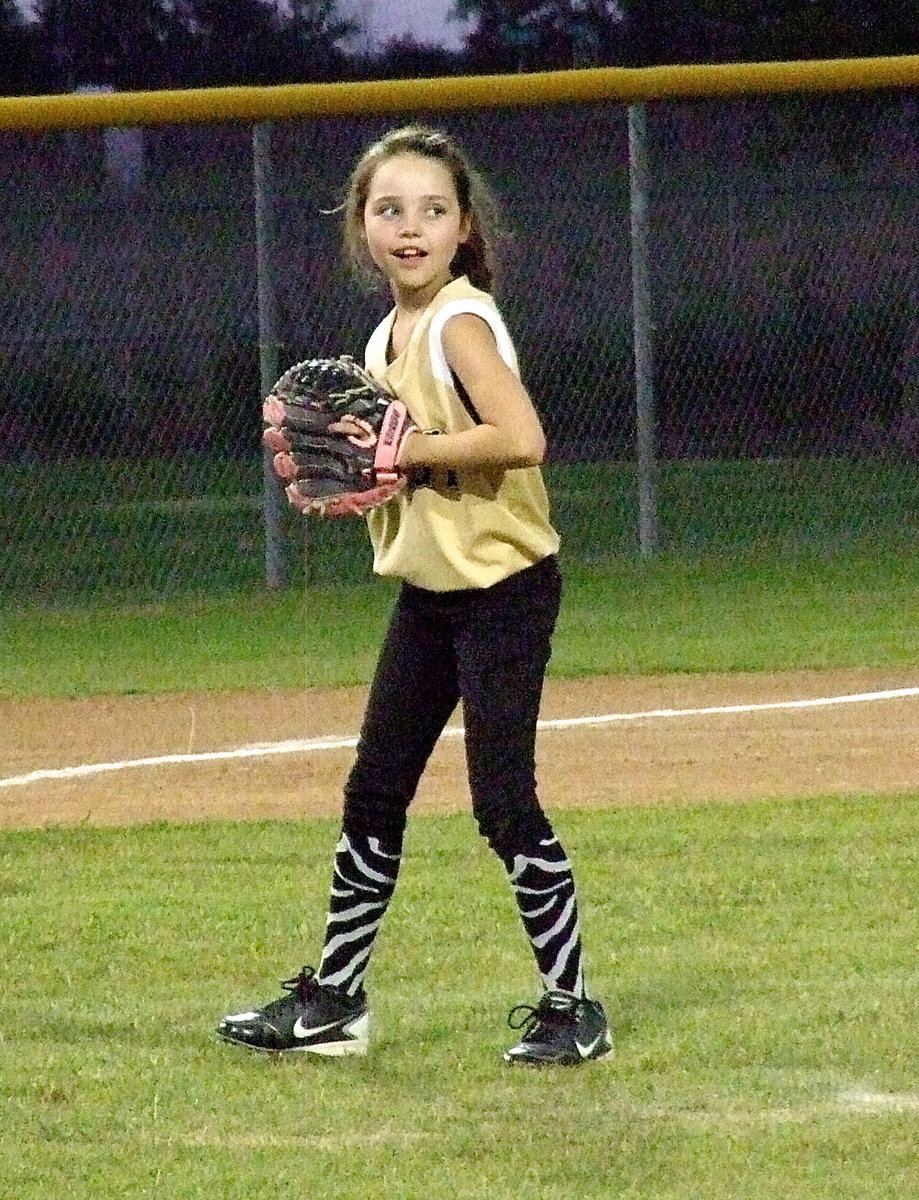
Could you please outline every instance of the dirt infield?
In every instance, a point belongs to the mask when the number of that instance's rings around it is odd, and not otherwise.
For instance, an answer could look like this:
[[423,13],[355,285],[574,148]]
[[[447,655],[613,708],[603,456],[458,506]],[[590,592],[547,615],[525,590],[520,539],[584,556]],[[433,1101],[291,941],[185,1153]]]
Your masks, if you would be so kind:
[[[541,730],[538,751],[542,798],[548,807],[734,801],[816,795],[903,792],[919,789],[919,695],[725,713],[686,712],[691,710],[861,696],[918,686],[919,672],[855,670],[745,675],[670,675],[648,678],[594,678],[579,682],[549,680],[542,710],[543,720],[609,716],[606,722]],[[348,746],[211,759],[208,754],[280,742],[356,735],[366,691],[355,690],[182,694],[0,703],[0,826],[11,828],[83,823],[124,824],[145,821],[333,815],[339,811],[340,789],[354,751]],[[468,805],[461,738],[452,737],[438,745],[419,792],[416,811],[452,811]],[[198,754],[199,760],[157,765],[136,760]],[[50,771],[86,766],[94,769],[62,778],[47,777]]]

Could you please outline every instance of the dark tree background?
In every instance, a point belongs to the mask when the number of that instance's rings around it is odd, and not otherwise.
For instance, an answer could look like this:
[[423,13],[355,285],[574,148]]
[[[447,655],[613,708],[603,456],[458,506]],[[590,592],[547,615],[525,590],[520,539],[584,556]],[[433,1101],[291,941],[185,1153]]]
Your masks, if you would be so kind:
[[659,0],[454,0],[452,13],[466,31],[463,49],[454,52],[403,37],[373,49],[358,20],[346,18],[335,0],[38,0],[34,18],[26,20],[16,0],[0,0],[0,91],[6,94],[32,94],[68,90],[82,83],[107,83],[122,89],[273,83],[337,79],[537,70],[589,65],[717,62],[919,53],[919,0]]

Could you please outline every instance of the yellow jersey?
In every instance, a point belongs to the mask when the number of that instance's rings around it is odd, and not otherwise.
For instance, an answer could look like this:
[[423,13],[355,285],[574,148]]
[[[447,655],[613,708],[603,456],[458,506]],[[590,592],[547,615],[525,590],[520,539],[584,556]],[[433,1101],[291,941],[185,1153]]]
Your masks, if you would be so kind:
[[[367,516],[374,557],[373,571],[383,576],[401,578],[416,586],[439,592],[491,586],[557,551],[560,540],[550,521],[549,504],[541,469],[531,467],[510,469],[480,468],[459,471],[424,469],[412,472],[408,489]],[[519,375],[514,345],[492,296],[474,287],[464,275],[443,286],[419,319],[404,350],[389,363],[387,354],[396,310],[391,311],[370,336],[365,353],[365,368],[403,400],[415,425],[427,433],[453,433],[473,428],[478,420],[460,395],[442,347],[441,335],[446,322],[455,315],[471,312],[485,320],[494,334],[501,358]]]

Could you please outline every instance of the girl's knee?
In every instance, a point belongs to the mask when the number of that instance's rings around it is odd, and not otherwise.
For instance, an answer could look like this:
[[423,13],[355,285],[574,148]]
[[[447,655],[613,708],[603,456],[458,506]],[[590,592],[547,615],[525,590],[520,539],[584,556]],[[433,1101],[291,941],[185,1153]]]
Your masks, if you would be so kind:
[[490,847],[506,865],[511,863],[516,855],[529,852],[542,841],[555,836],[552,827],[535,797],[528,801],[496,805],[474,805],[474,813],[479,831]]
[[348,784],[345,790],[342,822],[343,828],[348,833],[365,836],[383,836],[390,840],[398,840],[400,844],[406,827],[408,803],[404,798],[380,791],[366,790]]

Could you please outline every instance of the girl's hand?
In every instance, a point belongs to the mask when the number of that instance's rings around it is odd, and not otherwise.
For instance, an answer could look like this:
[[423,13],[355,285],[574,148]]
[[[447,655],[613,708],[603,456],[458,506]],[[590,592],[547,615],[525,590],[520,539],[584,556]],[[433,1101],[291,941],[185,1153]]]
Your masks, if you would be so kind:
[[329,424],[328,428],[330,432],[344,436],[355,445],[369,447],[375,444],[376,436],[370,426],[356,417],[346,416],[340,420]]

